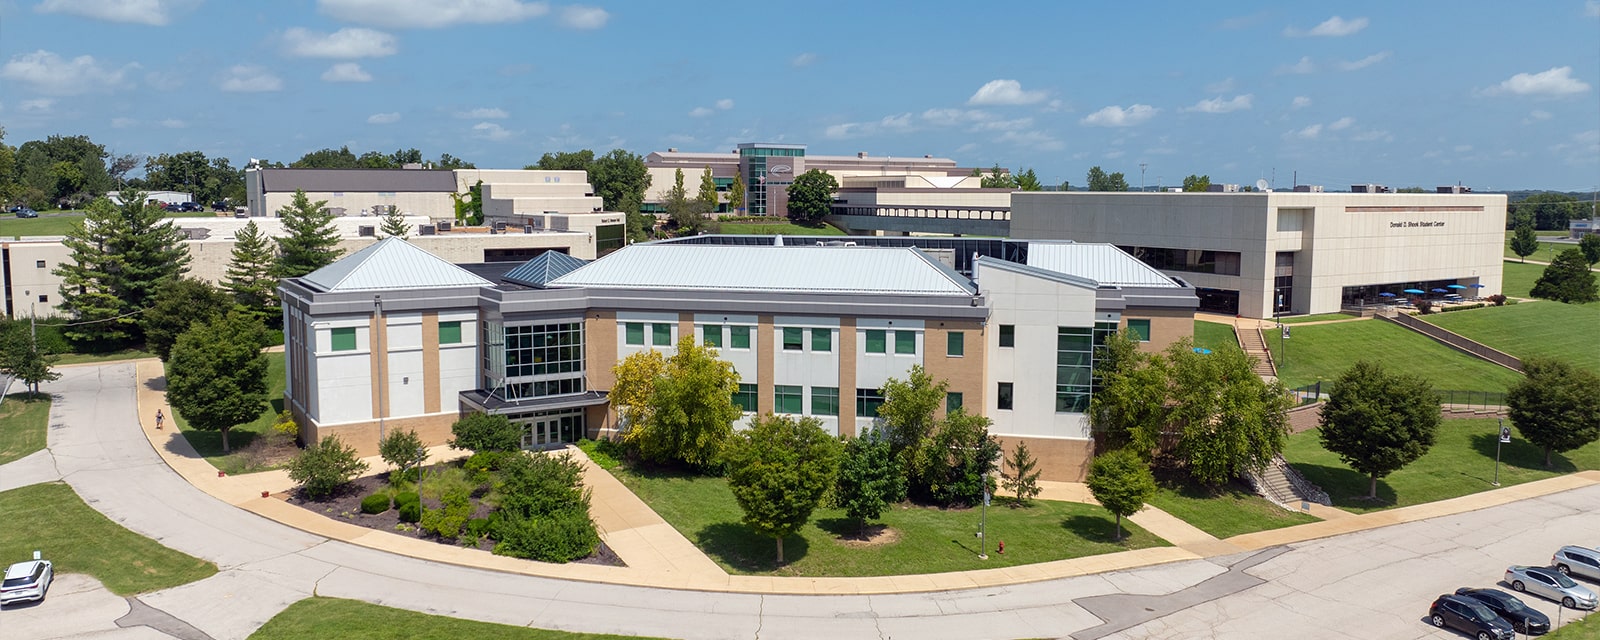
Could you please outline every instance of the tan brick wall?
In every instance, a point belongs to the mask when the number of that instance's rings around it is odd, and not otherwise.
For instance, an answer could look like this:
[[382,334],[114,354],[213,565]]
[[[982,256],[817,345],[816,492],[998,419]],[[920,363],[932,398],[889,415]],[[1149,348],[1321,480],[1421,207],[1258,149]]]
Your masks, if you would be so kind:
[[[948,391],[962,394],[963,405],[969,413],[980,413],[985,406],[983,394],[987,385],[984,328],[981,322],[967,321],[931,321],[926,325],[924,339],[924,368],[935,381],[942,380],[949,381]],[[963,334],[964,351],[962,356],[952,358],[948,354],[948,335],[956,330]],[[946,414],[942,403],[936,414],[940,419]]]
[[617,361],[617,324],[615,312],[608,310],[597,311],[591,310],[585,316],[585,362],[588,389],[609,391],[615,383],[615,378],[612,368]]
[[687,312],[680,312],[678,324],[678,333],[679,341],[686,337],[694,339],[694,343],[699,346],[703,342],[696,336],[694,318],[694,314]]
[[[309,425],[309,421],[302,422],[301,434],[308,446],[329,435],[338,435],[343,443],[355,447],[358,455],[363,457],[378,455],[379,436],[379,420],[327,426]],[[435,446],[447,443],[452,436],[451,427],[460,417],[458,412],[423,416],[383,420],[384,431],[388,433],[397,430],[414,430],[426,446]]]
[[585,436],[591,439],[611,439],[617,435],[616,415],[609,404],[591,406],[585,409]]
[[1193,338],[1194,333],[1194,322],[1192,310],[1183,310],[1155,308],[1130,308],[1124,311],[1120,328],[1126,328],[1128,318],[1150,319],[1150,341],[1141,345],[1142,350],[1148,352],[1156,352],[1164,350],[1173,343],[1185,337]]
[[761,314],[758,318],[757,334],[754,338],[758,356],[757,364],[758,414],[765,414],[774,412],[774,401],[775,351],[775,341],[772,337],[775,326],[774,316]]
[[839,428],[841,436],[852,437],[856,436],[856,414],[855,393],[857,376],[856,365],[857,360],[856,317],[840,317],[840,323],[838,357],[839,367]]
[[1010,460],[1017,442],[1026,442],[1031,455],[1037,462],[1035,469],[1040,472],[1040,480],[1068,482],[1082,482],[1086,480],[1089,464],[1093,457],[1094,445],[1093,440],[1087,440],[1010,436],[997,436],[1001,443],[1005,459]]
[[388,392],[385,388],[387,369],[386,318],[381,323],[378,314],[374,314],[369,320],[369,346],[372,376],[371,383],[372,415],[377,418],[389,414]]
[[441,412],[440,391],[440,361],[438,312],[434,311],[424,312],[422,319],[423,370],[424,413],[431,414]]

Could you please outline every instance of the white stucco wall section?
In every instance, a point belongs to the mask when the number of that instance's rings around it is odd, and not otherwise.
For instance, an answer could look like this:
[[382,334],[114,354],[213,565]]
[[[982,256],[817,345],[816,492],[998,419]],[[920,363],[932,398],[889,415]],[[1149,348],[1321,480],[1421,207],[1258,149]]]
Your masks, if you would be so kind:
[[[717,349],[720,358],[733,364],[744,384],[756,384],[758,380],[758,348],[761,343],[762,337],[758,329],[758,315],[717,314],[695,314],[694,320],[697,339],[704,343],[704,330],[707,325],[722,326],[722,347]],[[733,348],[731,340],[731,332],[729,328],[735,326],[747,327],[750,335],[750,344],[748,348]]]
[[[989,387],[986,391],[984,413],[993,420],[991,432],[996,434],[1087,439],[1090,435],[1087,415],[1055,412],[1057,327],[1092,327],[1096,321],[1094,288],[987,266],[981,260],[973,271],[981,292],[988,298],[991,310],[986,349]],[[1013,409],[999,410],[997,385],[1004,382],[1013,384]],[[1014,347],[999,346],[1000,325],[1014,325]]]
[[[680,337],[678,323],[679,318],[677,313],[669,312],[617,312],[617,357],[619,362],[629,356],[644,351],[653,350],[662,352],[665,356],[670,357],[676,353],[675,345]],[[644,345],[627,345],[626,325],[630,323],[644,323]],[[652,324],[666,324],[670,327],[671,339],[668,345],[652,345],[653,331]]]
[[477,388],[478,347],[481,331],[475,310],[469,311],[439,312],[438,322],[461,322],[461,344],[440,344],[439,349],[439,406],[442,413],[453,413],[458,410],[459,394],[463,391]]
[[[323,425],[370,420],[375,418],[372,408],[370,314],[331,316],[318,319],[310,325],[315,335],[314,357],[309,368],[312,373],[309,383],[316,385],[315,400],[310,408],[314,420]],[[355,350],[332,351],[332,331],[336,328],[355,328]]]
[[[856,388],[881,388],[889,378],[905,379],[913,365],[922,364],[925,351],[924,338],[925,323],[921,320],[899,319],[894,320],[858,318],[856,329]],[[894,333],[909,330],[916,332],[916,348],[914,354],[896,354]],[[886,353],[880,354],[867,353],[867,330],[886,330]],[[854,403],[855,393],[853,388],[850,392],[850,401]]]

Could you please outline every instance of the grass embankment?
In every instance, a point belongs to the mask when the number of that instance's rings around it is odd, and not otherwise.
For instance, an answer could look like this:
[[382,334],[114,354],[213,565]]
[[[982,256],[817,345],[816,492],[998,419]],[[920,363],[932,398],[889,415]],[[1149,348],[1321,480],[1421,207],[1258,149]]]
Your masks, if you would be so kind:
[[[1499,422],[1494,419],[1446,419],[1441,425],[1437,441],[1425,455],[1399,471],[1378,480],[1378,501],[1367,501],[1369,478],[1349,468],[1334,454],[1322,448],[1316,429],[1292,435],[1282,456],[1313,483],[1327,491],[1336,507],[1356,512],[1366,512],[1438,501],[1493,489]],[[1512,442],[1501,446],[1499,480],[1502,487],[1585,470],[1600,469],[1600,443],[1593,443],[1577,450],[1553,456],[1553,468],[1545,469],[1543,451],[1514,432]]]
[[[1545,269],[1545,265],[1529,264],[1507,261],[1503,263],[1503,294],[1515,298],[1530,298],[1532,288]],[[1482,295],[1487,295],[1490,293],[1485,291]]]
[[225,454],[222,449],[222,433],[214,431],[200,431],[192,429],[176,410],[171,418],[198,453],[219,470],[232,474],[247,473],[274,468],[270,465],[262,466],[241,453],[247,447],[258,438],[267,436],[276,420],[277,414],[283,410],[283,397],[286,380],[283,352],[270,352],[265,354],[269,361],[268,377],[267,407],[254,421],[234,426],[228,435],[231,453]]
[[484,640],[600,640],[629,638],[625,636],[587,634],[538,629],[460,619],[380,606],[354,600],[319,597],[312,597],[298,601],[274,617],[250,636],[251,640],[292,640],[324,638],[346,640],[387,640],[391,639],[450,640],[469,638]]
[[1357,317],[1348,314],[1340,313],[1328,313],[1324,314],[1319,314],[1281,318],[1281,322],[1285,324],[1299,324],[1303,323],[1335,321],[1345,320],[1345,321],[1357,319]]
[[33,550],[39,550],[44,558],[53,561],[57,573],[78,573],[92,575],[115,594],[125,596],[168,588],[206,578],[218,572],[215,565],[168,548],[118,525],[85,504],[68,485],[48,482],[0,492],[0,513],[5,514],[5,526],[0,527],[0,559],[19,560],[30,558]]
[[[1530,259],[1548,262],[1563,250],[1576,247],[1576,243],[1547,242],[1548,238],[1564,238],[1568,236],[1568,232],[1564,230],[1544,230],[1534,232],[1540,238],[1539,249],[1534,253],[1526,257]],[[1514,235],[1515,231],[1505,231],[1504,257],[1510,259],[1520,259],[1511,249],[1511,240]]]
[[715,224],[718,234],[761,235],[810,236],[845,236],[845,232],[831,225],[823,224],[815,227],[798,225],[790,222],[727,222]]
[[1600,640],[1600,615],[1591,614],[1581,619],[1569,622],[1549,635],[1544,636],[1545,640]]
[[1600,372],[1600,344],[1596,341],[1600,333],[1600,305],[1573,305],[1550,301],[1503,306],[1441,314],[1431,314],[1420,318],[1431,323],[1520,358],[1542,356],[1558,358]]
[[45,448],[51,398],[46,394],[35,395],[25,392],[8,395],[0,405],[0,464],[11,462]]
[[1225,345],[1238,347],[1238,342],[1231,325],[1219,323],[1196,321],[1194,325],[1194,336],[1195,346],[1215,350]]
[[1414,374],[1427,379],[1433,388],[1442,390],[1503,391],[1521,377],[1515,372],[1458,352],[1418,333],[1384,321],[1366,320],[1360,321],[1295,327],[1289,340],[1281,340],[1271,331],[1267,332],[1267,344],[1278,366],[1279,377],[1291,388],[1335,379],[1358,360],[1377,361],[1390,371]]
[[1318,521],[1317,517],[1287,510],[1274,504],[1242,487],[1230,484],[1214,492],[1188,483],[1162,482],[1150,504],[1218,538],[1222,538]]
[[[1124,519],[1123,526],[1129,537],[1113,543],[1114,518],[1102,508],[1085,504],[1035,500],[1029,508],[1012,508],[998,495],[988,510],[989,560],[978,560],[980,509],[942,509],[908,505],[891,506],[881,520],[889,528],[882,538],[865,543],[855,540],[860,528],[839,509],[818,509],[806,526],[783,542],[786,565],[775,567],[775,541],[758,535],[741,523],[742,514],[725,480],[674,472],[635,471],[619,468],[612,472],[668,522],[729,573],[789,576],[871,576],[920,574],[1022,565],[1168,544]],[[996,553],[995,544],[1005,541],[1005,554]]]

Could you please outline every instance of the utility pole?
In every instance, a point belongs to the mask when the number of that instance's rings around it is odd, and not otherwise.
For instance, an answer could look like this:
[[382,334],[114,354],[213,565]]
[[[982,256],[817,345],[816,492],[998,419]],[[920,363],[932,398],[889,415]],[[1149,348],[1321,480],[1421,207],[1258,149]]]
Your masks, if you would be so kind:
[[1141,169],[1141,187],[1140,191],[1141,193],[1145,192],[1145,175],[1148,163],[1142,161],[1139,165]]

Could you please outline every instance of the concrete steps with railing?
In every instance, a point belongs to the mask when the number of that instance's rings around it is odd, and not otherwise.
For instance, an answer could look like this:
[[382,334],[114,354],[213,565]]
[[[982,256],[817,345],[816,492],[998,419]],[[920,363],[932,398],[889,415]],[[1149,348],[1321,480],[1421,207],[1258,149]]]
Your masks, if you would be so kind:
[[1259,327],[1244,328],[1234,324],[1234,331],[1241,348],[1255,359],[1254,372],[1259,375],[1276,377],[1276,371],[1270,350],[1267,348],[1264,337]]
[[1302,502],[1308,502],[1328,506],[1332,503],[1327,493],[1307,480],[1296,471],[1280,456],[1276,456],[1260,473],[1252,474],[1250,479],[1258,494],[1286,509],[1299,510]]

